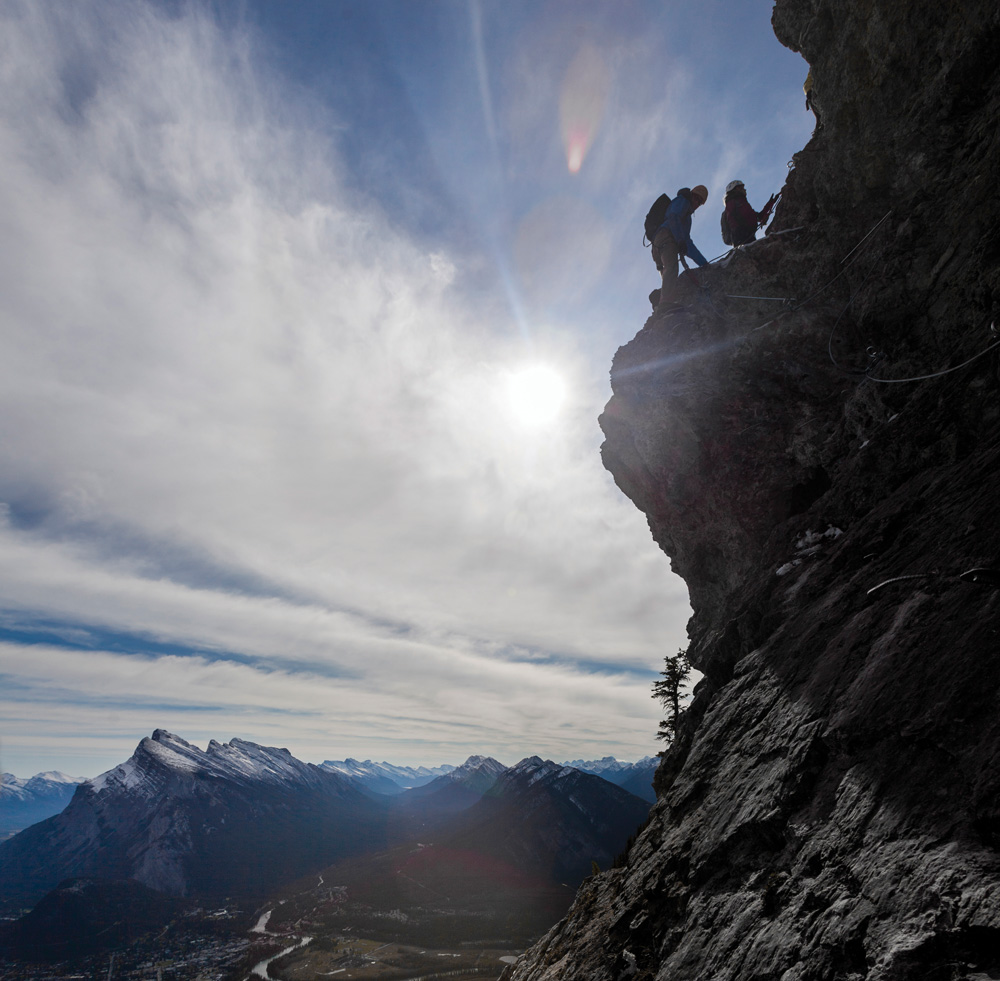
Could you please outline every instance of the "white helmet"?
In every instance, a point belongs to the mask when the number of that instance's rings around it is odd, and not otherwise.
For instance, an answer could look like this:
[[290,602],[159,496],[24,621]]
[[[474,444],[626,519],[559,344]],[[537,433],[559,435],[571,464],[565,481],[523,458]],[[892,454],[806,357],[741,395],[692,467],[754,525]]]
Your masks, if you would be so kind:
[[739,187],[744,187],[743,182],[739,180],[732,180],[726,187],[726,194]]

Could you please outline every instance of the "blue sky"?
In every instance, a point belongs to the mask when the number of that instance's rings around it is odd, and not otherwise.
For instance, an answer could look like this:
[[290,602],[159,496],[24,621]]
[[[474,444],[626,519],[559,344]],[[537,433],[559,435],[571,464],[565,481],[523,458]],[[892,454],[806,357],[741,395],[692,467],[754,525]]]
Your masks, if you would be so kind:
[[[657,273],[641,244],[644,212],[658,193],[704,182],[711,199],[697,214],[692,238],[709,258],[723,252],[717,220],[726,181],[740,176],[757,208],[782,185],[788,160],[812,132],[800,89],[807,65],[772,37],[769,3],[573,2],[250,0],[240,3],[2,0],[0,13],[0,567],[0,767],[21,776],[52,768],[90,777],[122,760],[156,726],[198,743],[242,737],[316,761],[350,756],[435,765],[483,752],[511,764],[525,756],[637,758],[655,752],[658,710],[648,693],[664,656],[685,645],[686,589],[600,463],[597,417],[610,395],[607,374],[614,352],[643,326]],[[542,364],[551,372],[541,395],[564,392],[557,405],[515,394],[525,370]]]

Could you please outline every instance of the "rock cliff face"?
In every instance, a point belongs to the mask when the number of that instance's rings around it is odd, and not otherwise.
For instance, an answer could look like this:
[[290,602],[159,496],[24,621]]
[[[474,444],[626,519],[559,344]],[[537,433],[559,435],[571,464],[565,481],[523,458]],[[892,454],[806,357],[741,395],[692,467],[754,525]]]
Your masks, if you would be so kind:
[[680,735],[659,768],[652,820],[629,853],[628,866],[587,879],[568,915],[505,976],[516,981],[997,977],[1000,970],[1000,520],[997,505],[1000,405],[1000,267],[997,180],[1000,170],[1000,13],[993,2],[778,0],[772,17],[776,35],[811,64],[821,125],[794,163],[770,235],[710,272],[683,312],[656,314],[613,361],[611,399],[602,418],[605,463],[621,488],[647,516],[652,534],[688,585],[692,604],[690,659],[704,674]]

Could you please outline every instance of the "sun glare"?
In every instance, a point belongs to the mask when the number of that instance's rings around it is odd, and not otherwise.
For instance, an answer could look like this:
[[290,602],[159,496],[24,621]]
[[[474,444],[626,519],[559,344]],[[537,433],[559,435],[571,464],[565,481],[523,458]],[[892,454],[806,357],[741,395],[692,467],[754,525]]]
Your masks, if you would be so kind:
[[508,394],[511,408],[516,418],[525,425],[534,426],[544,425],[550,422],[557,416],[566,396],[565,382],[557,372],[546,365],[538,364],[519,369],[509,377]]

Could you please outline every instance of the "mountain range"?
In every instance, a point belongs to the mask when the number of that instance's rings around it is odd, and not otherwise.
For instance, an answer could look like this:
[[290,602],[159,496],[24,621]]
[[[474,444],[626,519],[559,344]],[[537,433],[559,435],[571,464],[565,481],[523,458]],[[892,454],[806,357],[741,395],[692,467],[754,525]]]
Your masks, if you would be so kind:
[[[84,777],[70,777],[58,771],[49,771],[24,779],[5,772],[0,777],[0,841],[62,811],[69,803],[78,785],[87,782]],[[382,796],[395,796],[407,790],[424,786],[456,769],[452,764],[413,767],[348,758],[344,760],[327,760],[320,767],[344,776]],[[646,757],[634,763],[622,762],[609,755],[597,761],[575,760],[563,764],[598,776],[651,803],[655,800],[651,782],[659,759],[655,757]]]
[[[425,822],[420,834],[394,847],[345,860],[291,886],[271,912],[270,928],[290,930],[304,920],[322,935],[338,935],[348,929],[384,940],[435,947],[451,947],[501,938],[516,945],[544,930],[563,915],[578,885],[597,866],[608,868],[647,813],[650,805],[604,779],[572,767],[531,757],[507,769],[489,758],[476,757],[436,782],[437,791],[422,794],[433,785],[408,791],[393,803],[419,802]],[[495,775],[484,793],[468,806],[453,810],[459,794],[491,772]]]
[[287,750],[263,747],[236,738],[225,745],[212,740],[205,751],[161,729],[141,741],[128,761],[80,785],[66,809],[0,844],[0,879],[3,897],[31,903],[66,878],[85,876],[134,880],[150,888],[175,896],[263,895],[284,880],[353,853],[384,844],[387,809],[354,782],[335,772],[295,759]]
[[378,764],[368,760],[362,762],[350,758],[339,761],[329,760],[322,763],[322,767],[355,779],[372,790],[385,795],[395,795],[412,788],[422,786],[455,769],[453,765],[446,764],[434,767],[414,767],[394,765],[384,761]]
[[74,778],[57,771],[47,771],[26,779],[21,779],[9,773],[0,774],[0,841],[10,835],[61,811],[70,801],[78,784],[84,782],[84,778]]
[[620,762],[613,757],[608,756],[596,761],[575,760],[567,762],[563,765],[596,775],[651,803],[656,799],[652,784],[654,775],[660,761],[658,757],[648,756],[634,763]]
[[160,728],[141,741],[128,761],[80,785],[66,808],[0,844],[0,899],[31,905],[66,879],[131,880],[163,894],[181,897],[262,899],[283,885],[342,861],[433,841],[438,854],[459,852],[538,882],[580,881],[593,860],[608,862],[647,813],[648,804],[596,775],[534,757],[508,769],[490,757],[472,756],[460,767],[440,767],[441,773],[350,761],[352,768],[386,779],[426,782],[388,794],[377,793],[357,774],[348,777],[334,760],[319,766],[299,761],[287,751],[236,739],[224,745],[212,740],[205,751]]

